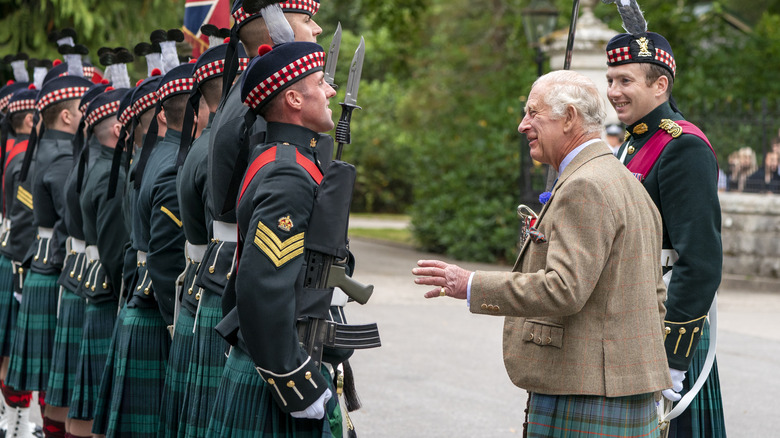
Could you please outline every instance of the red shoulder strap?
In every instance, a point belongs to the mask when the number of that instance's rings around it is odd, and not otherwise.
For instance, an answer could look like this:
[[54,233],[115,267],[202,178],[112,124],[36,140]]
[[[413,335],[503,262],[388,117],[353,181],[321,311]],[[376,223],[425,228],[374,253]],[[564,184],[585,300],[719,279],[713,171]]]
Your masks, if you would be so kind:
[[[666,130],[660,129],[654,134],[631,161],[627,165],[627,167],[641,182],[654,166],[664,149],[673,138]],[[713,147],[705,135],[700,129],[690,122],[683,120],[675,121],[682,129],[682,134],[691,134],[696,136],[703,140],[715,155]]]
[[267,164],[275,160],[276,154],[276,146],[274,146],[265,151],[254,160],[248,168],[243,181],[242,187],[237,200],[237,206],[240,201],[247,187],[259,170]]
[[17,156],[17,155],[26,151],[28,143],[28,140],[24,140],[15,144],[14,144],[7,156],[4,166],[4,170],[7,170],[7,166],[9,165],[13,158]]

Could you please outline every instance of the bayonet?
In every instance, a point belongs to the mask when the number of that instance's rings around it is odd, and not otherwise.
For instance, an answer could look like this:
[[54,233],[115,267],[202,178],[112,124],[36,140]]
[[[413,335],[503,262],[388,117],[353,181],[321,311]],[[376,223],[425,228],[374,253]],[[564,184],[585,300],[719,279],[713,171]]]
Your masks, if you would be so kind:
[[351,144],[350,126],[352,111],[356,108],[361,109],[357,104],[357,98],[365,51],[365,43],[362,36],[360,43],[351,62],[344,101],[341,105],[342,107],[342,113],[336,128],[336,133],[335,137],[338,144],[336,159],[340,160],[344,144]]
[[333,36],[328,52],[324,69],[324,81],[336,90],[338,86],[334,83],[335,79],[335,74],[341,42],[342,30],[340,22],[339,22],[336,30]]

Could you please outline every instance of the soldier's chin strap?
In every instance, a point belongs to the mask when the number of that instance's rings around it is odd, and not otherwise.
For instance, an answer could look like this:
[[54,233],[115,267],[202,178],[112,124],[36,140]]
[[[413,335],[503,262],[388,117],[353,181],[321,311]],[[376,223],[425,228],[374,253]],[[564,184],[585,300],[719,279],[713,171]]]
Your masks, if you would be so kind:
[[[708,352],[701,372],[694,384],[690,389],[674,407],[671,411],[659,418],[659,424],[667,437],[669,423],[683,413],[689,406],[692,401],[697,395],[707,380],[714,364],[717,340],[717,292],[714,297],[709,311],[710,333],[710,340]],[[664,406],[671,406],[672,403],[664,398]]]

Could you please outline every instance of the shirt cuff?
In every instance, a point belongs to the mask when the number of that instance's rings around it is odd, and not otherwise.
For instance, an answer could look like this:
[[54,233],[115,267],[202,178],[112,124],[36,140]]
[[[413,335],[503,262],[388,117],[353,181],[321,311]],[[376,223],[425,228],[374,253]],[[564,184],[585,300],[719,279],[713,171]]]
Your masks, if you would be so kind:
[[467,298],[466,303],[467,301],[467,307],[471,308],[470,307],[470,303],[471,291],[472,281],[475,274],[475,272],[472,272],[469,277],[468,283],[467,286]]

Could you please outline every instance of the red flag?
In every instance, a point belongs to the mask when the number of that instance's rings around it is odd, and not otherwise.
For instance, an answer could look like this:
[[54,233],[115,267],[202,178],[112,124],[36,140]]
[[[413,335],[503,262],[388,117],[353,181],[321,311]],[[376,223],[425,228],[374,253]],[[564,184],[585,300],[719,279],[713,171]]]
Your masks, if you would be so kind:
[[193,46],[192,55],[194,58],[198,57],[202,52],[209,48],[208,38],[200,32],[200,27],[206,24],[211,24],[221,28],[230,28],[230,13],[231,3],[227,0],[186,0],[185,5],[184,21],[182,29],[186,39]]

